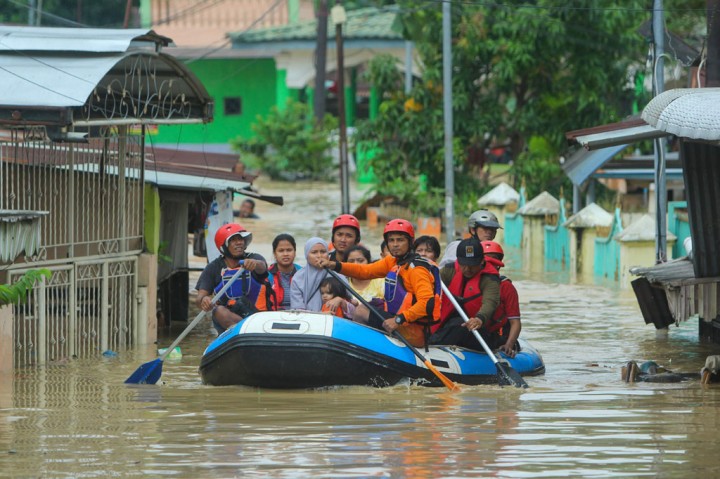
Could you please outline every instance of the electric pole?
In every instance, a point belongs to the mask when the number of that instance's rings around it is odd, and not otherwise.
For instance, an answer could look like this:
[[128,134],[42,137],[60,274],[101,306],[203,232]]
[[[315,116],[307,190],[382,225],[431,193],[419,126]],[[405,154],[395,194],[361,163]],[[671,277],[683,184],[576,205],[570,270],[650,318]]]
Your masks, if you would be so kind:
[[317,37],[315,53],[315,68],[316,72],[315,79],[314,105],[314,114],[317,122],[321,123],[325,115],[326,105],[325,83],[326,73],[327,41],[327,19],[328,15],[327,6],[327,0],[318,0],[317,17]]

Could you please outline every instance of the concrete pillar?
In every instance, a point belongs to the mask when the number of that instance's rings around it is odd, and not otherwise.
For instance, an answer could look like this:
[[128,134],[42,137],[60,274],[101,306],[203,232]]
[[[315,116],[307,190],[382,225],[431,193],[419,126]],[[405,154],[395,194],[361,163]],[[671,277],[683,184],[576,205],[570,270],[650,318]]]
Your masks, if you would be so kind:
[[138,345],[156,343],[157,337],[157,281],[158,259],[157,255],[144,253],[139,256],[138,261],[138,298],[137,339]]
[[13,353],[14,349],[13,326],[13,322],[12,305],[5,305],[0,307],[0,371],[9,371],[13,369]]

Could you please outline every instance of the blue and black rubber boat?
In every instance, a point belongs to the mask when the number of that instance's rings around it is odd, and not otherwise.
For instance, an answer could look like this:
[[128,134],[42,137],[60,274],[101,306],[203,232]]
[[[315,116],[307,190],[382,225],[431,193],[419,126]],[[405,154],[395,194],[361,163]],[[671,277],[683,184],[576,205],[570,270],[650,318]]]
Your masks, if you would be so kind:
[[[250,316],[226,331],[212,342],[203,353],[199,370],[203,383],[216,386],[241,385],[264,388],[291,389],[354,385],[381,387],[390,386],[408,380],[414,383],[432,386],[443,386],[436,376],[400,341],[381,331],[341,318],[325,314],[296,311],[262,312]],[[453,346],[431,346],[428,351],[420,349],[435,367],[455,382],[468,385],[497,384],[497,367],[486,353]],[[501,356],[500,360],[507,361],[522,377],[544,374],[545,367],[540,354],[526,341],[520,340],[521,351],[513,358]]]

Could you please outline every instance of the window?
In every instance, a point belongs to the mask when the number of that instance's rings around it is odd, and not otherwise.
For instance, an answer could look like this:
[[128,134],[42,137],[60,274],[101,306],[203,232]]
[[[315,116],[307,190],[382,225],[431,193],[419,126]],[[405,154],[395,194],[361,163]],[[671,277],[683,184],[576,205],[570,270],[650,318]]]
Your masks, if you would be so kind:
[[226,116],[233,115],[242,115],[242,101],[240,97],[226,97],[224,100],[224,112]]

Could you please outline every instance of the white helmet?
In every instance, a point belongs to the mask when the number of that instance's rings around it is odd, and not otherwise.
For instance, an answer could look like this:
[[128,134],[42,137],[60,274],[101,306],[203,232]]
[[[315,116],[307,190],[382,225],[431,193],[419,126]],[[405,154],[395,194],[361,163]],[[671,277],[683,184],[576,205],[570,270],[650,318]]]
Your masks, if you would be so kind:
[[502,228],[499,223],[496,215],[489,211],[485,209],[481,209],[476,211],[471,214],[468,220],[468,229],[474,229],[478,227],[478,226],[486,228]]

